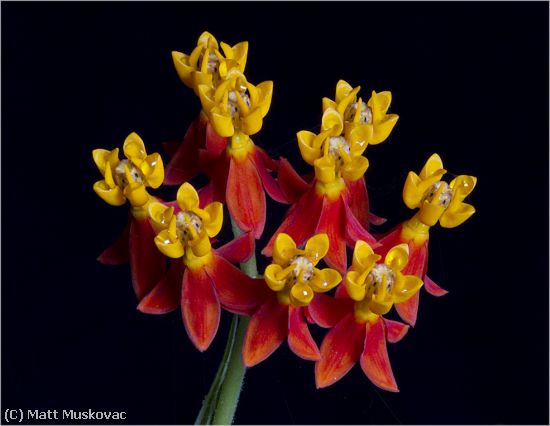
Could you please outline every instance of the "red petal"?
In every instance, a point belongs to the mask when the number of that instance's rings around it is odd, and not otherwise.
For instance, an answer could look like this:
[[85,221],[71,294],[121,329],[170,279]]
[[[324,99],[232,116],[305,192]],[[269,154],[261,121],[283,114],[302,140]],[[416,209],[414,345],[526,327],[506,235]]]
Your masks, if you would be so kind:
[[398,321],[388,320],[389,319],[384,319],[385,324],[386,328],[386,337],[387,341],[391,343],[395,343],[401,340],[405,336],[409,329],[409,326],[405,324]]
[[327,295],[318,293],[313,299],[307,307],[307,311],[315,323],[320,326],[325,328],[329,328],[333,327],[353,310],[353,301],[348,298],[334,298]]
[[448,291],[439,286],[426,275],[424,275],[424,287],[428,293],[434,296],[439,297],[447,294],[449,292]]
[[254,153],[253,160],[255,164],[257,170],[261,178],[263,186],[265,190],[272,199],[278,202],[288,204],[289,201],[282,191],[277,180],[269,174],[266,163],[264,161],[263,157],[268,155],[267,154],[263,155],[261,154],[259,149],[257,147]]
[[[346,227],[345,218],[345,213],[344,202],[341,197],[334,201],[330,201],[324,197],[320,218],[315,233],[327,233],[329,240],[329,250],[324,259],[329,266],[343,273],[347,270],[347,259],[345,239],[346,231],[350,224]],[[308,218],[308,213],[305,218]]]
[[252,231],[256,239],[260,238],[265,225],[266,215],[266,204],[265,195],[259,174],[251,157],[247,156],[243,161],[236,161],[233,157],[230,161],[229,173],[227,182],[226,199],[228,208],[233,218],[240,229],[246,232]]
[[320,349],[321,355],[321,360],[315,363],[315,378],[317,388],[323,388],[331,385],[347,374],[359,359],[363,348],[365,332],[365,324],[359,324],[355,321],[353,312],[347,316],[328,332],[323,341]]
[[279,185],[282,191],[288,200],[293,203],[297,202],[310,187],[311,185],[302,179],[287,160],[285,158],[281,158],[279,163],[278,178]]
[[120,265],[128,262],[129,258],[129,237],[131,218],[122,232],[115,242],[101,253],[97,260],[103,264],[112,265]]
[[394,378],[389,359],[386,346],[384,321],[378,320],[373,324],[367,323],[366,328],[366,334],[364,351],[361,356],[361,366],[364,372],[371,381],[377,386],[388,391],[399,392]]
[[354,182],[350,181],[346,181],[346,185],[347,189],[346,193],[347,203],[354,215],[362,226],[364,226],[368,231],[369,217],[369,198],[365,180],[366,179],[362,178]]
[[166,166],[165,170],[164,185],[177,185],[189,180],[196,176],[199,172],[199,149],[205,144],[205,121],[198,116],[193,122],[188,129],[180,145]]
[[381,225],[387,222],[387,219],[383,218],[372,213],[369,213],[368,218],[368,222],[375,225]]
[[368,243],[373,248],[378,246],[376,239],[362,226],[354,215],[350,208],[343,199],[342,204],[344,205],[346,222],[345,228],[346,242],[350,247],[354,247],[356,240],[362,240]]
[[[208,202],[217,201],[225,203],[225,195],[227,186],[227,182],[229,170],[229,158],[224,154],[215,158],[207,150],[203,149],[199,152],[200,169],[209,177],[209,183],[207,184],[208,190],[205,190],[211,200]],[[203,208],[205,201],[200,195],[201,206]]]
[[257,153],[260,157],[268,170],[269,171],[278,171],[279,167],[279,161],[272,158],[264,150],[257,146],[256,145],[255,149]]
[[207,349],[215,336],[218,328],[220,316],[220,306],[212,283],[207,273],[202,269],[192,271],[186,268],[183,278],[183,285],[181,301],[183,320],[186,330],[191,340],[197,348],[201,352]]
[[178,308],[181,301],[181,289],[184,270],[184,265],[181,259],[175,259],[170,262],[168,271],[161,280],[142,300],[138,305],[137,309],[144,313],[153,314],[162,314],[170,312]]
[[289,306],[288,330],[288,343],[290,348],[295,354],[304,359],[309,360],[316,361],[320,359],[320,353],[316,343],[313,338],[305,321],[303,309],[300,307],[295,307]]
[[271,256],[274,242],[278,233],[286,233],[290,235],[298,246],[302,246],[314,233],[318,223],[318,218],[321,210],[323,198],[318,196],[313,185],[310,190],[304,194],[300,200],[289,209],[284,220],[277,230],[273,235],[267,245],[261,252],[266,256]]
[[418,310],[419,302],[419,293],[417,293],[407,301],[400,303],[396,304],[395,307],[400,317],[407,323],[414,327],[417,319]]
[[257,310],[271,293],[264,280],[249,277],[240,270],[218,255],[214,255],[213,261],[204,267],[216,289],[221,304],[228,310],[234,313],[245,315],[250,315]]
[[233,263],[243,263],[250,259],[250,258],[254,252],[255,244],[254,236],[250,233],[245,233],[222,246],[216,249],[215,250],[218,255],[223,257]]
[[243,347],[243,361],[246,367],[250,367],[262,362],[274,352],[288,335],[288,307],[278,303],[277,297],[273,293],[273,297],[268,300],[252,317],[248,326]]
[[345,285],[340,285],[336,288],[335,297],[336,298],[338,299],[343,298],[348,298],[349,300],[349,296],[346,289]]
[[151,291],[164,275],[166,267],[166,260],[163,254],[159,251],[154,242],[155,234],[153,228],[148,219],[137,219],[132,216],[131,223],[129,241],[130,261],[133,287],[139,301]]
[[211,126],[209,122],[206,126],[206,150],[210,152],[214,157],[218,157],[227,148],[228,138],[220,136],[216,133],[212,126]]

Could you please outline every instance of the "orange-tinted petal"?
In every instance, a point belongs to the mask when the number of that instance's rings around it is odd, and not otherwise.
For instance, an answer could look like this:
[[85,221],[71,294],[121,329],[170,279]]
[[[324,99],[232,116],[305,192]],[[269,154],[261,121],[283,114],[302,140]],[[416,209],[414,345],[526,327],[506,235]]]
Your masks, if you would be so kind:
[[405,324],[398,321],[388,320],[389,319],[384,319],[385,324],[386,328],[386,337],[387,341],[391,343],[395,343],[401,340],[405,336],[409,329],[409,326]]
[[103,251],[97,259],[101,263],[109,265],[120,265],[128,262],[129,258],[129,243],[130,221],[129,221],[120,235],[117,239],[113,244]]
[[379,245],[376,240],[365,228],[357,219],[354,215],[349,206],[343,201],[343,208],[345,212],[345,235],[347,244],[351,247],[354,247],[356,240],[362,240],[369,244],[373,249]]
[[346,181],[346,185],[347,189],[345,198],[348,205],[360,224],[368,230],[369,216],[369,201],[367,189],[364,177],[355,181]]
[[374,225],[381,225],[387,222],[387,219],[381,217],[369,212],[368,218],[368,222]]
[[162,314],[170,312],[178,308],[181,301],[181,290],[184,271],[184,265],[181,259],[175,259],[170,262],[169,270],[160,281],[141,301],[137,309],[144,313],[153,314]]
[[288,330],[288,343],[290,348],[295,354],[304,359],[309,360],[316,361],[320,359],[320,352],[310,332],[304,317],[303,308],[297,307],[289,306]]
[[414,327],[417,319],[418,310],[419,302],[419,293],[414,294],[411,298],[404,302],[400,303],[394,305],[399,315],[403,320],[409,324]]
[[282,233],[286,233],[291,236],[297,246],[302,246],[315,232],[319,219],[323,198],[317,195],[314,185],[300,198],[300,200],[289,209],[283,222],[275,232],[266,246],[261,252],[266,256],[271,256],[274,242],[278,234]]
[[387,351],[386,342],[386,336],[384,322],[379,319],[373,324],[367,323],[366,328],[365,346],[360,361],[362,369],[369,379],[377,386],[385,390],[390,391],[397,392],[398,390],[391,367]]
[[[350,226],[345,224],[345,207],[342,198],[340,197],[333,201],[330,201],[326,198],[323,199],[321,214],[315,233],[327,233],[329,240],[329,250],[324,259],[329,266],[343,273],[347,270],[346,240],[346,229]],[[306,219],[312,213],[306,213]]]
[[378,246],[374,249],[375,253],[381,256],[384,258],[388,251],[397,245],[401,244],[405,242],[401,237],[401,232],[402,226],[400,224],[390,231],[383,237],[378,240]]
[[448,291],[439,286],[426,275],[424,275],[424,287],[428,293],[434,296],[439,297],[447,294],[449,292]]
[[215,254],[211,263],[205,266],[205,270],[211,279],[213,284],[216,289],[219,300],[226,309],[234,313],[245,315],[250,315],[257,310],[262,303],[264,303],[270,292],[264,281],[260,279],[256,279],[249,277],[222,257]]
[[252,231],[256,239],[260,238],[265,225],[266,215],[266,203],[265,196],[260,177],[253,161],[249,155],[243,161],[236,161],[233,157],[230,161],[229,173],[227,181],[226,200],[228,208],[233,218],[241,230],[246,232]]
[[254,236],[250,233],[245,233],[216,249],[215,250],[218,255],[223,257],[233,263],[240,263],[245,262],[250,259],[254,251],[255,245]]
[[166,167],[165,171],[164,182],[165,185],[178,185],[195,177],[199,172],[199,163],[198,159],[199,153],[199,148],[203,147],[205,143],[205,130],[206,122],[198,116],[192,123],[188,129],[181,143],[174,153]]
[[365,333],[365,324],[359,324],[355,321],[353,313],[349,314],[333,328],[328,332],[323,341],[320,349],[321,355],[321,360],[315,363],[315,379],[317,388],[323,388],[331,385],[347,374],[359,359],[363,348]]
[[189,337],[198,350],[202,352],[208,348],[216,334],[218,328],[220,316],[220,306],[212,283],[207,273],[202,269],[192,271],[186,268],[183,278],[183,285],[181,297],[181,305],[184,325]]
[[336,298],[323,294],[318,293],[306,308],[308,313],[314,322],[318,325],[325,328],[330,328],[334,326],[353,310],[353,300],[349,298]]
[[154,242],[155,234],[153,228],[148,219],[137,219],[132,217],[130,226],[129,245],[130,263],[133,287],[138,300],[140,300],[151,291],[164,275],[166,267],[166,259],[163,254],[159,251]]
[[282,305],[278,303],[274,293],[272,297],[252,316],[248,326],[243,347],[243,361],[245,366],[250,367],[255,365],[261,362],[271,355],[280,345],[288,335],[288,306]]
[[282,191],[290,202],[293,203],[297,202],[300,198],[311,186],[311,184],[307,183],[294,169],[290,163],[285,158],[281,158],[279,163],[278,178],[279,185]]
[[288,204],[289,201],[282,191],[277,180],[269,173],[267,165],[263,158],[268,154],[262,154],[258,148],[256,148],[253,155],[253,160],[256,166],[256,170],[257,170],[259,174],[264,188],[268,195],[274,200],[278,202]]

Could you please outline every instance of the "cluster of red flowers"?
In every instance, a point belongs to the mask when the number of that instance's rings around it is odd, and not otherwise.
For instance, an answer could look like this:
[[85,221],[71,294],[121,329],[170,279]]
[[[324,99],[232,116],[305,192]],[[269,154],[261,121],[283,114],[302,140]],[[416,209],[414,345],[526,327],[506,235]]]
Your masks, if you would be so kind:
[[[128,136],[123,147],[126,160],[118,159],[118,150],[94,150],[94,159],[104,179],[94,185],[95,192],[111,205],[131,204],[128,226],[119,239],[98,258],[105,264],[118,264],[130,261],[134,289],[139,300],[138,310],[159,315],[181,308],[185,328],[194,345],[202,352],[209,347],[218,329],[221,307],[233,313],[251,317],[243,347],[243,362],[248,368],[264,360],[287,338],[290,349],[303,359],[315,361],[315,376],[317,387],[329,386],[345,375],[357,361],[372,382],[383,389],[397,391],[385,344],[400,341],[416,321],[421,285],[435,297],[447,293],[427,277],[429,228],[438,222],[445,227],[456,227],[474,213],[473,207],[463,201],[477,183],[474,177],[461,175],[448,184],[440,179],[446,171],[437,153],[430,157],[419,175],[410,172],[403,191],[404,202],[419,212],[378,240],[369,231],[369,223],[380,224],[386,221],[370,213],[364,175],[369,165],[364,150],[387,139],[399,117],[389,113],[391,92],[374,92],[366,103],[358,95],[360,88],[339,80],[334,100],[323,98],[320,133],[297,132],[298,146],[304,160],[314,168],[314,175],[300,176],[285,158],[273,159],[249,138],[260,130],[271,103],[272,81],[253,85],[243,75],[249,46],[245,41],[232,47],[204,32],[190,55],[173,51],[173,60],[180,79],[198,95],[203,109],[179,144],[164,144],[170,158],[165,172],[160,154],[147,155],[143,141],[134,133]],[[273,258],[262,277],[249,277],[233,264],[246,262],[255,254],[255,241],[262,236],[266,222],[266,193],[276,201],[291,206],[261,254]],[[213,249],[223,224],[224,204],[242,234],[226,244]],[[179,185],[176,201],[167,202],[149,194],[146,188],[162,185]],[[319,348],[310,333],[308,323],[330,329]],[[197,191],[188,182],[202,173],[209,182]],[[394,305],[403,322],[384,318]],[[352,262],[347,261],[346,247],[353,249]],[[329,268],[316,268],[323,258]]]

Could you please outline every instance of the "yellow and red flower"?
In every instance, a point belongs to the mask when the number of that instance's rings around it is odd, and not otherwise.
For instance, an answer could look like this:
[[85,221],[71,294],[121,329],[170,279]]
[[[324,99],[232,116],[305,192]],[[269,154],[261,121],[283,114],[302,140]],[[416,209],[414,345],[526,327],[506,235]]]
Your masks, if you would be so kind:
[[285,219],[262,253],[269,256],[271,252],[274,239],[281,232],[288,233],[301,245],[309,235],[316,233],[327,233],[330,240],[330,249],[326,259],[329,265],[343,272],[347,268],[346,241],[351,248],[357,239],[362,239],[374,245],[376,240],[368,232],[369,219],[381,224],[381,219],[369,214],[368,195],[364,179],[369,163],[363,154],[369,143],[379,143],[387,138],[397,119],[397,115],[386,115],[391,98],[390,92],[374,93],[367,106],[356,97],[359,87],[354,89],[345,82],[339,81],[336,91],[336,102],[325,98],[323,102],[324,109],[320,133],[316,134],[309,131],[301,131],[297,133],[298,143],[302,157],[306,162],[314,167],[316,177],[309,184],[294,172],[286,160],[281,161],[278,177],[281,189],[286,198],[294,202]]
[[399,322],[388,320],[383,317],[395,303],[403,302],[413,296],[422,285],[422,281],[414,275],[406,275],[402,272],[408,261],[408,248],[405,244],[394,247],[387,253],[383,263],[376,263],[382,258],[375,254],[370,246],[360,239],[355,245],[352,265],[345,278],[345,291],[340,293],[337,299],[320,298],[312,304],[309,312],[312,318],[319,324],[326,327],[333,327],[326,335],[321,346],[321,359],[316,362],[315,370],[316,386],[321,388],[331,385],[343,377],[359,360],[362,369],[367,376],[376,386],[389,391],[398,391],[387,352],[386,341],[393,343],[402,339],[408,330],[408,325]]
[[[428,256],[429,228],[439,223],[443,228],[453,228],[463,223],[475,213],[475,208],[463,201],[473,190],[478,180],[473,176],[461,175],[453,179],[449,184],[441,180],[446,171],[439,154],[433,154],[427,161],[419,175],[411,171],[408,175],[403,190],[403,199],[408,208],[420,210],[411,219],[397,226],[379,241],[379,247],[375,248],[378,254],[383,255],[393,246],[404,243],[408,245],[410,253],[410,258],[405,272],[419,277],[424,281],[426,291],[435,296],[441,296],[447,293],[427,276]],[[396,309],[403,320],[414,326],[416,322],[419,302],[419,293],[406,302],[398,303]]]
[[273,253],[273,263],[267,266],[264,275],[265,282],[272,291],[259,309],[253,314],[248,327],[243,347],[243,363],[248,367],[258,364],[271,355],[286,337],[290,348],[297,355],[308,360],[319,360],[319,350],[309,331],[306,321],[306,308],[317,294],[327,292],[339,284],[342,278],[338,272],[330,268],[318,269],[317,264],[326,254],[329,248],[329,240],[326,234],[318,234],[310,238],[306,243],[304,249],[298,249],[291,237],[283,233],[276,238]]
[[169,312],[181,305],[183,320],[187,332],[191,340],[200,351],[206,350],[216,334],[220,318],[220,304],[231,312],[239,314],[249,314],[255,311],[267,296],[267,290],[229,262],[244,262],[252,255],[254,248],[254,240],[250,234],[245,234],[218,249],[213,249],[210,240],[221,231],[223,219],[223,208],[220,202],[212,202],[201,208],[198,192],[188,183],[184,183],[179,189],[177,195],[177,203],[164,204],[159,202],[152,202],[149,206],[149,215],[158,232],[153,241],[161,253],[172,259],[170,268],[164,277],[143,299],[137,308],[142,312],[156,314]]
[[161,278],[166,266],[165,260],[158,252],[153,242],[154,232],[148,219],[147,211],[149,204],[155,200],[147,191],[148,187],[157,188],[162,184],[164,171],[161,157],[157,152],[148,156],[143,141],[136,133],[131,133],[124,142],[123,149],[126,159],[120,160],[118,147],[111,151],[103,149],[97,149],[93,151],[93,158],[104,179],[96,182],[93,187],[94,191],[107,203],[114,206],[119,206],[129,202],[131,206],[128,224],[122,234],[113,245],[108,248],[97,259],[104,264],[121,264],[130,260],[133,287],[137,297],[140,301]]

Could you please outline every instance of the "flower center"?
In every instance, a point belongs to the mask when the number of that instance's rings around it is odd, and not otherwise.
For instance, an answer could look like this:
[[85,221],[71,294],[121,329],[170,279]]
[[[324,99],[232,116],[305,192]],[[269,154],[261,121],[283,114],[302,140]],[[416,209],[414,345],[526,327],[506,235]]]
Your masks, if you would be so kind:
[[128,166],[133,182],[138,183],[143,183],[144,179],[139,169],[127,160],[121,160],[114,170],[114,177],[115,181],[119,186],[125,188],[129,183],[125,171],[125,166]]
[[[361,110],[359,119],[359,123],[363,124],[366,123],[372,124],[372,110],[365,103],[361,103]],[[355,102],[348,105],[344,114],[344,119],[349,122],[353,122],[358,108],[358,104],[359,103]]]
[[290,263],[294,267],[288,281],[293,283],[300,279],[304,282],[310,281],[313,276],[314,268],[313,264],[307,257],[303,256],[295,256]]
[[217,56],[213,53],[209,53],[208,57],[207,68],[208,72],[212,74],[214,74],[217,70],[219,65],[219,61]]
[[342,156],[342,151],[348,154],[350,153],[350,145],[348,141],[342,136],[333,136],[329,138],[329,144],[328,153],[334,158],[337,171],[344,163]]
[[394,274],[391,268],[384,264],[377,264],[371,271],[368,275],[366,280],[367,288],[372,289],[372,292],[376,294],[381,291],[384,281],[385,277],[386,287],[385,292],[390,293],[393,288],[395,280]]
[[443,185],[443,189],[440,193],[437,201],[438,205],[442,206],[446,208],[450,203],[452,199],[453,195],[453,191],[447,183],[442,181],[438,181],[429,188],[424,197],[424,200],[429,202],[433,201],[436,194],[441,186]]
[[183,241],[188,241],[198,234],[202,229],[202,221],[199,216],[191,212],[185,211],[180,211],[176,216],[176,230],[178,238]]
[[[235,116],[239,110],[237,99],[237,95],[236,91],[232,90],[228,94],[228,107],[231,117],[236,117]],[[246,105],[250,108],[251,104],[250,98],[249,98],[246,87],[240,87],[239,94],[243,100]]]

